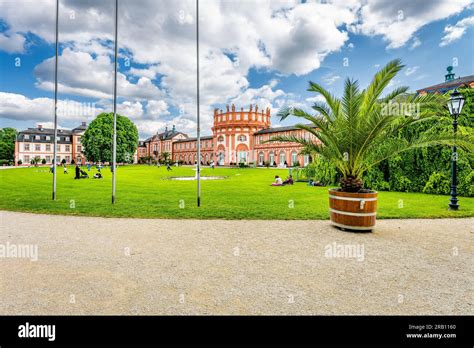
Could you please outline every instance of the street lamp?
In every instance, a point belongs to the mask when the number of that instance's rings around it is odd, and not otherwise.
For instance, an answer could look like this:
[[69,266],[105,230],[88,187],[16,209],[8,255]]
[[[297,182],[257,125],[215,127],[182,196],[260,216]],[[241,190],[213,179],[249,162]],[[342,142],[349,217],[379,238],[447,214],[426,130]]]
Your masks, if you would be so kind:
[[[457,148],[455,143],[452,148],[451,184],[451,196],[449,206],[450,210],[458,210],[459,206],[457,196]],[[455,89],[452,93],[448,103],[449,112],[453,118],[453,128],[454,134],[456,137],[458,123],[457,119],[462,110],[465,100],[461,94]]]

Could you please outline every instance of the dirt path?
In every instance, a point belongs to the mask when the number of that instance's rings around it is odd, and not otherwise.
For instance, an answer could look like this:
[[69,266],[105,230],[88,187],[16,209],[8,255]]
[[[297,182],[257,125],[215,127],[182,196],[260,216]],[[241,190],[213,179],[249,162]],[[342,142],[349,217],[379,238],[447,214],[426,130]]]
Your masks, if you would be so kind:
[[[0,257],[0,314],[474,314],[473,305],[474,219],[408,220],[381,220],[374,233],[358,234],[343,232],[332,227],[325,221],[248,221],[162,220],[74,217],[5,212],[0,211],[0,251],[10,247],[9,257]],[[27,258],[12,257],[12,250],[22,245],[33,245]],[[35,245],[38,249],[38,261],[32,261]],[[345,252],[336,257],[341,246],[345,248]]]

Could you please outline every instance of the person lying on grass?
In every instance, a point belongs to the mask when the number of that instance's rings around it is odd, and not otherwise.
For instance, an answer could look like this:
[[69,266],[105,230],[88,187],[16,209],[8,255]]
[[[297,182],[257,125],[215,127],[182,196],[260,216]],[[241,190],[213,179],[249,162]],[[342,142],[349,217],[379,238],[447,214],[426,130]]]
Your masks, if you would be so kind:
[[293,180],[292,175],[288,175],[290,176],[284,181],[283,181],[282,185],[293,185],[294,181]]

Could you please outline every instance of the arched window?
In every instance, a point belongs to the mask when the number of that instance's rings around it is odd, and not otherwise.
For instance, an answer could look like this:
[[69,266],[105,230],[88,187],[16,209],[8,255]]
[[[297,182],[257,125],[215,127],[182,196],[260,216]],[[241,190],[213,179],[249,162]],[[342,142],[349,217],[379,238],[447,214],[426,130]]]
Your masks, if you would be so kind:
[[245,142],[247,140],[246,136],[242,134],[243,135],[239,135],[238,137],[238,141]]
[[309,163],[309,155],[304,155],[304,166],[306,167]]
[[270,152],[269,154],[269,158],[270,166],[273,166],[275,162],[275,156],[273,152]]
[[298,152],[294,151],[292,153],[292,159],[291,161],[293,166],[297,163],[298,163],[297,157],[297,153]]
[[224,141],[224,137],[223,136],[219,136],[218,138],[218,142],[223,142]]
[[264,154],[265,153],[261,152],[259,154],[259,165],[264,165]]
[[279,160],[279,164],[282,165],[285,163],[286,159],[286,157],[285,152],[281,151],[283,152],[280,152]]

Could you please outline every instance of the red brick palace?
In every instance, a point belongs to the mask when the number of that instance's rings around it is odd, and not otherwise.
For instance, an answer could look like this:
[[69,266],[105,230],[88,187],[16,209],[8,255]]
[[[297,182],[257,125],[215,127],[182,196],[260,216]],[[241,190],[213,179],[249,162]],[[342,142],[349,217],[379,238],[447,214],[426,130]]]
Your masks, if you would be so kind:
[[[238,112],[233,104],[231,107],[227,106],[226,111],[215,109],[213,118],[212,136],[201,136],[201,162],[208,165],[212,160],[218,165],[226,165],[243,163],[248,164],[254,163],[259,166],[263,166],[267,162],[272,166],[293,166],[297,163],[301,166],[306,166],[310,160],[309,156],[298,154],[302,147],[296,143],[263,143],[272,137],[278,135],[294,135],[318,141],[312,134],[294,127],[279,127],[271,128],[270,115],[270,109],[261,110],[256,106],[251,105],[247,111],[242,108]],[[197,140],[177,131],[174,126],[172,130],[166,129],[164,133],[159,133],[139,143],[138,152],[138,158],[150,156],[155,159],[159,158],[163,152],[168,152],[174,161],[181,161],[185,164],[193,164],[197,162]]]

